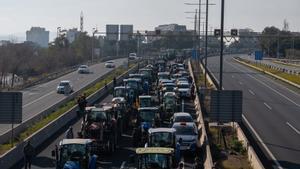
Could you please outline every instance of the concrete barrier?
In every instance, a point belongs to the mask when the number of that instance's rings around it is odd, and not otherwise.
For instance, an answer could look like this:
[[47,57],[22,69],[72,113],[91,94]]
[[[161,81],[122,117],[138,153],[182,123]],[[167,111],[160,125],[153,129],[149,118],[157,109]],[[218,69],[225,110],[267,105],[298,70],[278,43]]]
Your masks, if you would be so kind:
[[[96,84],[99,81],[107,77],[107,75],[111,72],[107,72],[107,73],[93,81],[93,82],[86,86],[73,93],[61,101],[50,106],[46,108],[35,116],[22,122],[21,124],[15,125],[14,132],[14,134],[15,136],[19,134],[29,127],[33,124],[39,121],[44,117],[55,111],[57,109],[62,105],[73,99],[83,92],[85,90]],[[2,144],[8,142],[11,138],[11,129],[8,130],[0,136],[0,144]]]
[[[23,159],[23,148],[25,144],[26,141],[30,140],[30,141],[34,147],[37,147],[41,145],[50,138],[57,132],[66,125],[77,117],[77,115],[76,111],[78,110],[78,106],[76,105],[53,121],[48,124],[47,125],[30,136],[23,142],[22,142],[18,144],[13,148],[4,154],[0,156],[0,163],[1,169],[8,169]],[[87,100],[90,103],[92,103],[108,94],[108,93],[113,87],[113,82],[111,82],[107,84],[107,88],[104,87],[100,89],[93,94],[88,97]],[[118,77],[117,78],[117,82],[121,82],[129,73],[133,73],[137,70],[138,66],[135,66],[129,70]]]
[[[194,100],[194,102],[197,118],[198,125],[198,129],[200,129],[202,134],[199,141],[202,148],[206,150],[207,151],[203,151],[206,153],[205,156],[204,167],[207,169],[212,169],[214,165],[213,164],[209,142],[206,131],[205,126],[203,115],[201,110],[200,101],[198,95],[198,90],[196,84],[194,83],[194,85],[196,96]],[[195,77],[194,79],[193,70],[190,62],[189,60],[188,65],[190,74],[193,80],[195,83]]]
[[[285,79],[281,77],[269,72],[262,69],[254,66],[243,61],[238,60],[240,59],[234,58],[233,58],[235,61],[242,64],[252,68],[258,71],[262,72],[271,76],[284,82],[299,89],[300,89],[300,85],[299,85],[295,83]],[[283,72],[286,70],[282,69]]]
[[238,123],[234,123],[235,128],[237,133],[237,136],[239,141],[242,141],[243,145],[246,149],[247,151],[248,159],[252,167],[252,168],[257,169],[264,169],[264,168],[263,164],[262,164],[253,148],[250,144],[247,138],[240,127]]

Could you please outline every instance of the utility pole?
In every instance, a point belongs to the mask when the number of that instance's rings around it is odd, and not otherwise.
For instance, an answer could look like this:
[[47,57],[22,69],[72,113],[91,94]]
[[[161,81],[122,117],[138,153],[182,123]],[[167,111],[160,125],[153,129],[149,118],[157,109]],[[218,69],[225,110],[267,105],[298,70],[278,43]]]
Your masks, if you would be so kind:
[[205,76],[204,74],[205,78],[205,89],[207,86],[207,56],[208,48],[207,50],[208,46],[208,0],[206,0],[206,27],[205,31],[206,29],[205,34],[205,63],[204,68]]
[[91,63],[93,63],[94,57],[94,39],[96,32],[97,34],[97,29],[95,28],[93,28],[92,39],[92,52],[91,50],[92,54]]
[[223,37],[224,39],[224,6],[225,0],[222,0],[221,3],[221,27],[220,34],[221,38],[220,47],[220,75],[219,79],[220,85],[219,83],[219,88],[220,92],[222,90],[223,76],[223,53],[224,41]]
[[194,45],[195,49],[197,49],[197,9],[195,9],[195,16],[194,20],[195,18],[194,23],[194,36],[195,40]]

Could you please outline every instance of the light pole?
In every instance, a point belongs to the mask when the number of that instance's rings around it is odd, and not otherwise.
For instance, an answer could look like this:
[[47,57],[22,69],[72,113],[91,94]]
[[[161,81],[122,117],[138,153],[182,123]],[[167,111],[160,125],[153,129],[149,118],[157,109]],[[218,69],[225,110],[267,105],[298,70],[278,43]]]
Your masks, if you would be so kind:
[[223,53],[224,41],[223,37],[224,39],[224,6],[225,0],[221,0],[221,26],[220,35],[221,39],[220,42],[220,71],[219,82],[220,80],[219,88],[220,92],[222,90],[223,76]]
[[93,28],[92,37],[92,52],[91,50],[92,54],[91,63],[93,63],[94,57],[94,38],[96,33],[98,32],[96,28]]

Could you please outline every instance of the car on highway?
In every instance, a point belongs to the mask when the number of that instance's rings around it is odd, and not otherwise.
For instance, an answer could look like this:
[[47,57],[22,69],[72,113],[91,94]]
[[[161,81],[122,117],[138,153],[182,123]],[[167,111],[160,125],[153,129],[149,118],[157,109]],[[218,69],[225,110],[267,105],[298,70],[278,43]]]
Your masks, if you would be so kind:
[[87,65],[80,65],[77,71],[79,74],[86,74],[90,73],[90,71]]
[[176,91],[179,96],[182,97],[187,97],[187,98],[191,97],[191,88],[189,83],[184,81],[181,81],[177,83],[177,87]]
[[193,153],[196,151],[198,139],[199,138],[198,131],[196,124],[193,122],[181,122],[177,123],[174,123],[172,127],[173,128],[176,130],[176,141],[178,141],[182,138],[182,142],[180,146],[180,150],[184,151],[188,151]]
[[172,124],[180,122],[193,122],[193,118],[192,117],[189,113],[183,112],[176,112],[171,118],[171,120]]
[[106,61],[105,63],[105,67],[108,68],[115,68],[116,66],[114,62],[115,61]]
[[73,92],[73,87],[70,81],[68,80],[63,80],[62,82],[61,80],[57,87],[57,93],[60,94],[69,94]]

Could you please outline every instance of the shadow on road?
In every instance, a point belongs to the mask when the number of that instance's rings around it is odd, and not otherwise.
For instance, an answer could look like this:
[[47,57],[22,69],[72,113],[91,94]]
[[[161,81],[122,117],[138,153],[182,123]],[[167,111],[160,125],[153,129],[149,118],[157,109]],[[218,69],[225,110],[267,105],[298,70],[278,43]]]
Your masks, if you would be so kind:
[[35,166],[43,168],[55,167],[55,160],[48,157],[47,157],[41,156],[43,157],[37,157],[33,160],[32,165]]

